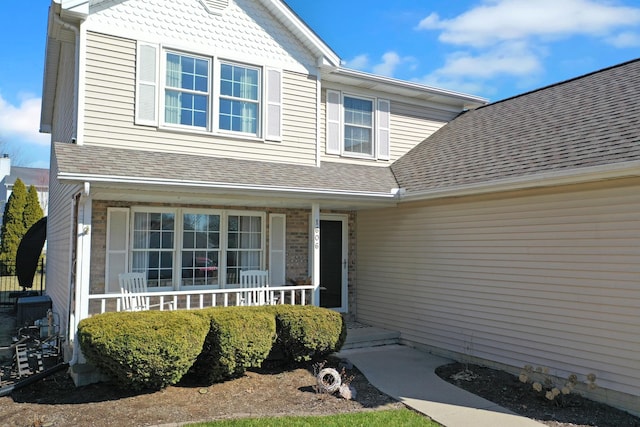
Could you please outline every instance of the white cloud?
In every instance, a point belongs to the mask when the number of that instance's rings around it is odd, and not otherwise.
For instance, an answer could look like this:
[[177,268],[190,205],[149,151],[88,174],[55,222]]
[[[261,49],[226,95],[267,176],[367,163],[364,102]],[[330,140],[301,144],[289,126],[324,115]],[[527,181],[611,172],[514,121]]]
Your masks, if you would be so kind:
[[632,32],[623,32],[608,38],[607,41],[608,43],[617,48],[625,48],[640,47],[640,33]]
[[40,145],[48,145],[50,141],[50,135],[39,133],[39,125],[41,106],[41,99],[32,95],[27,95],[23,96],[18,106],[13,105],[7,101],[0,95],[0,141],[4,141],[10,139],[26,143],[32,143]]
[[495,88],[482,82],[447,76],[436,73],[433,73],[418,79],[413,80],[418,83],[440,89],[445,89],[457,92],[472,94],[483,93],[485,96],[494,94],[497,90]]
[[415,69],[417,61],[414,57],[408,56],[401,57],[396,51],[390,51],[383,54],[379,63],[371,65],[369,56],[365,54],[359,55],[351,60],[346,61],[345,66],[354,69],[371,72],[375,74],[393,77],[396,71],[399,66],[408,66],[409,69]]
[[440,42],[456,46],[456,51],[447,55],[442,66],[419,80],[425,84],[438,85],[456,90],[491,95],[493,78],[494,86],[498,84],[495,79],[513,78],[512,85],[526,89],[538,82],[545,72],[545,60],[555,55],[554,50],[563,48],[556,42],[574,37],[592,38],[617,48],[627,48],[640,46],[640,8],[625,6],[614,0],[479,0],[476,6],[456,16],[445,18],[433,12],[420,21],[416,29],[436,31]]
[[344,65],[349,68],[355,69],[358,70],[364,70],[368,68],[369,64],[369,60],[368,55],[364,54],[361,54],[350,60],[347,60]]
[[516,77],[515,86],[527,87],[533,83],[544,71],[540,57],[545,53],[531,51],[526,43],[520,42],[509,42],[498,44],[494,48],[479,52],[463,51],[454,52],[446,56],[444,65],[431,73],[415,81],[432,86],[468,93],[481,93],[485,96],[491,96],[496,92],[496,88],[489,82],[508,77]]
[[440,40],[447,43],[480,47],[485,47],[498,42],[513,40],[523,40],[567,37],[575,35],[585,35],[605,38],[621,28],[640,25],[640,8],[618,6],[609,2],[590,0],[485,0],[483,4],[451,19],[441,19],[437,14],[433,13],[422,20],[416,28],[423,30],[441,30]]
[[456,52],[447,56],[444,66],[434,72],[437,74],[452,77],[469,77],[487,79],[502,75],[529,76],[533,74],[542,72],[543,68],[539,56],[530,50],[525,43],[516,42],[514,43],[504,43],[492,49],[476,54],[468,52]]
[[397,66],[402,62],[402,58],[395,52],[386,52],[382,57],[382,63],[378,64],[373,67],[373,73],[388,76],[392,76]]

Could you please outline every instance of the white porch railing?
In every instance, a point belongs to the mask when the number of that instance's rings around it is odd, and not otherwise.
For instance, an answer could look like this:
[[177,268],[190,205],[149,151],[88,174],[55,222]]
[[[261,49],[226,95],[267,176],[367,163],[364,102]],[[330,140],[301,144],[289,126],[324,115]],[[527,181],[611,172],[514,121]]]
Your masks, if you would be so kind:
[[[220,306],[226,307],[242,305],[243,301],[242,296],[249,292],[268,292],[268,301],[274,301],[278,304],[305,305],[311,303],[314,285],[305,285],[303,286],[285,286],[262,288],[235,288],[200,290],[160,291],[150,291],[139,294],[148,298],[151,304],[160,304],[161,311],[164,304],[170,302],[178,309],[199,309]],[[88,296],[89,302],[89,314],[96,314],[117,311],[122,311],[121,293],[109,293],[107,294],[92,294]]]

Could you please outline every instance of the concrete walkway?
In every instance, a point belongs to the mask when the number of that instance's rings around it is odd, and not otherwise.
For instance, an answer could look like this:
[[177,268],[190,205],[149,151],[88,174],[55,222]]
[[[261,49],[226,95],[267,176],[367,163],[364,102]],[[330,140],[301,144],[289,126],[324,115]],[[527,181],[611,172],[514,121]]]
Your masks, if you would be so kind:
[[375,387],[434,420],[446,427],[540,427],[544,425],[524,417],[516,415],[510,411],[491,402],[459,388],[439,378],[435,373],[436,367],[453,362],[450,360],[419,351],[410,347],[398,345],[350,349],[339,352],[336,356],[347,359],[357,367]]

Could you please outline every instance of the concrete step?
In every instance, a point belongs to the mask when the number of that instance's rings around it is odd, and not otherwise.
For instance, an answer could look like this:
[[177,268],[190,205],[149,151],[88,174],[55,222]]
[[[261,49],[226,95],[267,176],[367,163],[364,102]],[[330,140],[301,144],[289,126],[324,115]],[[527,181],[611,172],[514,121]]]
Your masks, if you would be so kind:
[[342,350],[380,346],[398,344],[400,336],[399,332],[366,325],[356,324],[358,325],[348,325],[347,330],[347,337],[345,343],[342,348]]

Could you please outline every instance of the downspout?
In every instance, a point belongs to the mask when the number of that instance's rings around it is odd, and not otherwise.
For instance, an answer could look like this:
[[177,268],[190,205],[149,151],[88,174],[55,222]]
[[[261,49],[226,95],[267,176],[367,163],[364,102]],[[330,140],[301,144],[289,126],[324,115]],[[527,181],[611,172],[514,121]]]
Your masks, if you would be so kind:
[[316,167],[321,167],[321,143],[322,145],[321,136],[321,108],[322,104],[321,99],[322,87],[321,82],[320,69],[317,69],[316,84],[316,143]]
[[313,241],[312,250],[312,284],[314,288],[312,295],[312,305],[319,306],[320,300],[320,225],[320,204],[315,202],[312,205],[312,213],[311,217],[312,225],[312,237]]

